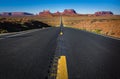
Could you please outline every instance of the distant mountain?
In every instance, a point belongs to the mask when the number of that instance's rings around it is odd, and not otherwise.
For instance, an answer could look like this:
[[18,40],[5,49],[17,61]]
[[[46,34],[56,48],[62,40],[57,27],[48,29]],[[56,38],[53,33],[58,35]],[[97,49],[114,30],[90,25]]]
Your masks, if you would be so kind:
[[56,15],[60,15],[62,14],[58,11],[52,14]]
[[48,10],[43,10],[43,12],[40,12],[39,15],[42,16],[52,16],[52,13]]
[[77,14],[75,10],[73,9],[65,9],[63,13],[61,14],[66,15],[76,15]]
[[34,15],[32,13],[22,12],[2,12],[0,15],[3,16],[23,16],[30,15]]
[[97,11],[99,12],[95,12],[95,15],[99,16],[106,15],[113,15],[113,12],[109,11]]
[[[76,15],[83,16],[100,16],[113,15],[113,12],[109,11],[100,11],[96,12],[93,14],[79,14],[73,9],[66,9],[62,12],[60,12],[58,11],[54,13],[51,13],[50,10],[43,10],[41,13],[40,11],[38,15],[41,16],[48,16],[46,17],[50,16],[50,17],[54,15],[64,15],[71,16],[72,14],[72,16]],[[0,16],[25,16],[34,15],[34,14],[26,12],[2,12],[1,14],[0,12]]]
[[46,16],[59,15],[76,15],[77,14],[75,10],[73,9],[65,9],[64,12],[60,12],[58,11],[54,13],[52,13],[48,10],[43,10],[43,12],[40,12],[39,15],[42,16]]

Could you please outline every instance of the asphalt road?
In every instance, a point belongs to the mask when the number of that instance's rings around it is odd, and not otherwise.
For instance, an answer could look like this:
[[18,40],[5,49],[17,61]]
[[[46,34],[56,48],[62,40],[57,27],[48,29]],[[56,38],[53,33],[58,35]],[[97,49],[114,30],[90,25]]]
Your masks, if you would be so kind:
[[46,79],[48,76],[48,72],[51,60],[54,55],[54,54],[56,47],[56,42],[58,35],[58,34],[60,30],[59,28],[46,28],[48,29],[39,30],[25,33],[25,32],[21,34],[9,36],[7,35],[1,37],[2,39],[0,41],[0,79]]
[[48,72],[51,58],[57,53],[55,48],[60,46],[58,53],[61,53],[58,55],[65,55],[67,58],[67,63],[68,73],[69,79],[120,79],[120,40],[117,40],[90,33],[83,31],[78,30],[69,28],[63,28],[62,26],[63,35],[61,35],[59,41],[58,39],[58,35],[61,29],[57,28],[50,28],[42,30],[40,30],[30,33],[19,35],[18,35],[11,37],[2,37],[4,38],[0,40],[0,79],[44,79],[48,76]]
[[61,53],[67,57],[67,61],[68,71],[69,79],[120,79],[120,40],[110,39],[112,38],[105,37],[98,35],[86,32],[68,28],[63,28],[64,35],[62,36],[63,42],[63,46],[65,47],[61,49],[63,49],[63,53]]

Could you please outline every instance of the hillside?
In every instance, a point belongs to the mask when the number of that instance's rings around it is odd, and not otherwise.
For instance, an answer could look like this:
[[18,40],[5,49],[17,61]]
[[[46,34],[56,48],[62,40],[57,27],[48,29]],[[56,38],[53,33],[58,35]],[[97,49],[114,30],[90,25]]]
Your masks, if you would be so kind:
[[0,20],[0,33],[12,32],[25,31],[23,30],[35,29],[40,28],[51,27],[49,25],[44,23],[40,21],[34,20],[29,18],[19,17],[1,17]]

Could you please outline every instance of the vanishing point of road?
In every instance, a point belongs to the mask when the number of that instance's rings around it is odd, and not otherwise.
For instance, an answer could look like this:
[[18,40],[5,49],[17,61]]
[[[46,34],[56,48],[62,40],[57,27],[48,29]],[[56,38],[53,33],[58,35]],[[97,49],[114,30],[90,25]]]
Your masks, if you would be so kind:
[[48,77],[50,73],[51,63],[55,56],[64,56],[66,60],[66,67],[68,79],[120,79],[120,40],[114,39],[99,35],[75,29],[63,27],[62,21],[61,20],[60,27],[49,27],[51,28],[33,30],[28,32],[22,32],[19,34],[12,34],[0,36],[0,79],[46,79],[50,78]]

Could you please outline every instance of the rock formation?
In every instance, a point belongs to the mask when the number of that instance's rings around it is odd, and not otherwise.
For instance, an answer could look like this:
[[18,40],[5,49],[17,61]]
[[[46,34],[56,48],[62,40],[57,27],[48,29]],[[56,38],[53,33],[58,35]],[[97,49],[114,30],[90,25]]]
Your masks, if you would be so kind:
[[56,15],[60,15],[62,14],[58,11],[52,14]]
[[112,15],[114,14],[110,11],[98,11],[100,12],[95,12],[95,15],[97,16],[101,16],[104,15],[102,16],[107,15]]
[[73,9],[65,9],[63,13],[61,14],[66,15],[76,15],[77,14],[75,10]]
[[40,12],[39,15],[42,16],[52,16],[52,13],[48,10],[43,10],[43,12]]
[[2,11],[1,16],[24,16],[29,15],[33,15],[33,14],[25,12],[3,12]]

